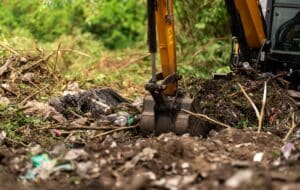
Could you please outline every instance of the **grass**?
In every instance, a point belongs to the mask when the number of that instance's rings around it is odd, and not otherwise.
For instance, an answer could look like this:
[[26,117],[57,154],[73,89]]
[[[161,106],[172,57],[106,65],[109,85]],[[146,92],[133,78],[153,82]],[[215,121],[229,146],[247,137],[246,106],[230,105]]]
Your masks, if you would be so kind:
[[12,106],[0,105],[0,129],[4,130],[7,134],[8,138],[11,139],[19,141],[22,140],[22,136],[18,134],[17,130],[21,128],[19,127],[28,126],[36,126],[40,125],[43,121],[42,122],[40,118],[32,117],[25,116],[21,109],[17,107]]

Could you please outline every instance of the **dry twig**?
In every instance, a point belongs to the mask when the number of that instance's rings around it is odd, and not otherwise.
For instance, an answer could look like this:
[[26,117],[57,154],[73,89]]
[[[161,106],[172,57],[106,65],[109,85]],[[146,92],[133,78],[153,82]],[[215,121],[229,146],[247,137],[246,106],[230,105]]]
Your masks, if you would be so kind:
[[227,128],[231,128],[232,127],[228,125],[221,122],[215,120],[207,116],[208,115],[194,113],[190,111],[182,109],[182,111],[199,119],[205,119],[205,120],[210,122],[214,124],[216,124],[223,127]]
[[257,107],[253,101],[246,92],[243,87],[239,82],[238,85],[243,93],[244,95],[247,99],[255,111],[257,119],[258,119],[258,133],[260,133],[262,128],[262,124],[264,119],[265,108],[267,99],[267,83],[265,80],[264,85],[264,92],[263,96],[262,103],[261,111],[259,112]]
[[0,66],[0,77],[5,73],[9,70],[8,69],[12,63],[11,59],[7,59],[5,63],[1,68]]
[[291,126],[288,132],[283,140],[285,143],[289,138],[291,134],[292,134],[294,130],[294,129],[300,124],[296,125],[295,120],[295,114],[293,111],[292,117],[292,121]]
[[94,139],[100,137],[101,137],[111,134],[115,132],[123,131],[125,130],[134,129],[139,127],[139,125],[133,125],[135,126],[125,127],[120,127],[116,129],[105,132],[100,134],[93,137],[91,138]]
[[267,82],[265,82],[264,87],[264,93],[263,97],[261,110],[259,120],[258,129],[258,133],[260,133],[262,128],[262,125],[265,113],[265,109],[267,98]]
[[0,43],[0,46],[7,50],[8,51],[18,56],[20,55],[17,51],[8,46],[3,43]]
[[255,104],[246,92],[243,86],[242,86],[239,82],[238,85],[243,93],[244,95],[247,99],[253,108],[255,112],[257,118],[259,121],[260,115],[260,114],[258,110],[258,109]]
[[7,92],[8,92],[16,97],[18,97],[18,94],[8,88],[7,88],[3,85],[0,84],[0,88]]
[[46,86],[38,90],[27,97],[23,100],[21,101],[20,105],[23,105],[29,100],[36,95],[40,93],[44,90],[50,86],[48,85],[46,85]]
[[43,58],[33,63],[34,64],[29,64],[27,65],[20,71],[21,73],[28,70],[33,67],[40,64],[40,63],[48,61],[50,58],[50,57],[54,55],[54,53],[52,53]]
[[[46,127],[34,129],[35,130],[50,130],[54,129],[61,130],[70,131],[83,130],[87,130],[102,131],[113,130],[120,129],[120,127],[66,127],[58,126],[56,127]],[[127,126],[126,128],[128,128]]]
[[148,54],[142,56],[133,60],[126,63],[118,68],[120,70],[121,70],[129,66],[130,65],[140,61],[150,56],[149,52]]

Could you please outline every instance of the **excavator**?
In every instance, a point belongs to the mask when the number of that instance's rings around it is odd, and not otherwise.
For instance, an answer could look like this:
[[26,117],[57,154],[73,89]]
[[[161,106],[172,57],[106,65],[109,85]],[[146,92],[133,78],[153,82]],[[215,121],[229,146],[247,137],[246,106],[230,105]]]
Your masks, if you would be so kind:
[[[291,81],[295,88],[299,88],[300,82],[300,0],[224,0],[230,18],[232,37],[232,46],[230,62],[231,69],[235,69],[241,67],[246,63],[261,73],[271,73],[275,75],[285,73],[286,78]],[[184,94],[183,90],[178,87],[178,82],[182,77],[177,73],[176,52],[176,45],[174,27],[174,0],[147,0],[148,24],[148,44],[151,57],[152,73],[152,77],[144,88],[151,93],[144,98],[143,110],[140,125],[142,134],[159,134],[167,132],[173,132],[179,135],[186,133],[196,134],[192,130],[191,116],[182,110],[191,110],[192,99]],[[157,73],[157,52],[159,52],[162,73]]]

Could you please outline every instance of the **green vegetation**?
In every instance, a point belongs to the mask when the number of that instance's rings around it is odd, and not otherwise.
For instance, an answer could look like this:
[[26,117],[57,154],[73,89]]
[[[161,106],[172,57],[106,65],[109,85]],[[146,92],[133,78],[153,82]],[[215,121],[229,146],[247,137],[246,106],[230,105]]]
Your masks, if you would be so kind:
[[[148,58],[141,59],[123,68],[121,65],[147,54],[146,39],[146,0],[129,0],[125,1],[115,0],[38,0],[3,0],[0,6],[0,30],[0,41],[17,50],[31,50],[41,46],[46,52],[51,51],[61,50],[57,60],[57,66],[62,73],[71,78],[75,77],[101,85],[112,83],[121,88],[127,88],[126,83],[141,85],[150,77]],[[212,71],[228,72],[229,46],[229,33],[224,0],[191,0],[189,1],[175,1],[177,42],[177,54],[179,65],[179,72],[184,75],[198,77],[209,77]],[[115,84],[121,81],[126,84]],[[63,50],[78,50],[72,52]]]
[[[75,80],[80,82],[81,87],[109,86],[122,91],[123,96],[132,97],[140,96],[144,91],[144,84],[151,76],[146,36],[147,32],[146,0],[39,0],[2,0],[0,6],[0,65],[4,64],[5,60],[11,53],[9,47],[25,57],[36,53],[37,48],[44,56],[50,56],[49,65],[54,71],[64,76],[63,83],[67,80]],[[175,1],[176,17],[177,57],[180,73],[184,75],[186,79],[190,77],[200,77],[205,78],[210,77],[212,71],[227,72],[230,47],[230,39],[225,7],[223,0],[190,0],[188,1]],[[5,130],[10,138],[14,139],[18,138],[17,131],[22,126],[34,126],[41,125],[41,121],[35,118],[27,117],[16,106],[0,106],[0,128]],[[25,84],[21,83],[19,88],[27,88]]]
[[36,126],[41,123],[41,120],[37,118],[30,117],[26,117],[23,113],[19,108],[10,106],[0,105],[0,129],[6,130],[5,131],[10,139],[20,140],[20,136],[17,135],[17,133],[18,129],[22,126]]

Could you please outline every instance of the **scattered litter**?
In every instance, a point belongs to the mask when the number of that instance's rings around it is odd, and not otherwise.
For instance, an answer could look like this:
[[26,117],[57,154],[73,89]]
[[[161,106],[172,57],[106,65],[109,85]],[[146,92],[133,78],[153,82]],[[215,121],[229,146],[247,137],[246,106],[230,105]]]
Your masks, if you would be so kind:
[[58,112],[62,113],[65,117],[70,118],[74,117],[74,114],[70,111],[72,108],[83,113],[91,113],[92,117],[96,118],[102,115],[107,115],[111,113],[113,108],[117,106],[122,103],[128,103],[128,101],[117,93],[111,89],[107,88],[101,89],[95,89],[84,92],[80,92],[76,94],[68,94],[60,98],[56,98],[50,101],[50,105],[54,107]]
[[286,160],[288,160],[292,153],[292,152],[296,150],[295,145],[291,143],[287,143],[282,147],[280,148],[282,149],[280,149],[283,156]]
[[264,152],[259,152],[255,154],[253,160],[255,162],[261,162],[263,160]]
[[73,149],[69,150],[66,154],[65,153],[64,160],[66,160],[70,161],[75,160],[80,157],[86,157],[88,156],[87,152],[83,149]]
[[54,171],[73,171],[74,170],[74,166],[70,163],[64,163],[66,164],[59,165],[54,168]]
[[24,114],[29,115],[39,116],[45,119],[49,119],[50,118],[58,122],[59,123],[65,123],[66,121],[66,120],[63,115],[62,115],[56,111],[53,107],[46,103],[39,102],[34,100],[35,101],[31,101],[27,102],[25,106],[27,109],[24,110]]
[[139,97],[140,98],[138,98],[132,103],[132,107],[133,106],[140,112],[142,112],[143,100],[143,99]]
[[35,156],[31,157],[31,160],[34,167],[39,167],[44,163],[49,161],[49,157],[48,154],[42,154]]
[[113,123],[118,126],[124,127],[126,126],[130,126],[135,122],[139,120],[139,115],[135,116],[133,116],[130,114],[126,112],[122,111],[118,112],[113,114],[111,114],[107,116],[107,120]]
[[42,162],[40,166],[29,169],[25,174],[20,176],[20,179],[24,180],[28,180],[30,181],[40,179],[46,180],[52,174],[59,171],[65,171],[70,172],[68,171],[73,171],[74,169],[73,165],[70,163],[66,163],[59,165],[57,165],[57,161],[55,160],[48,160],[46,161]]
[[62,133],[61,131],[56,129],[52,129],[51,132],[54,137],[59,137],[63,134]]
[[242,170],[237,172],[225,182],[225,185],[229,187],[235,188],[239,187],[242,183],[246,183],[250,181],[253,175],[253,171],[249,170]]

